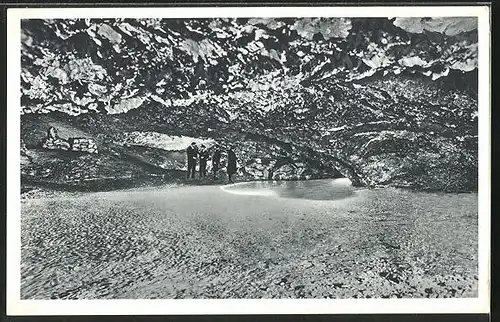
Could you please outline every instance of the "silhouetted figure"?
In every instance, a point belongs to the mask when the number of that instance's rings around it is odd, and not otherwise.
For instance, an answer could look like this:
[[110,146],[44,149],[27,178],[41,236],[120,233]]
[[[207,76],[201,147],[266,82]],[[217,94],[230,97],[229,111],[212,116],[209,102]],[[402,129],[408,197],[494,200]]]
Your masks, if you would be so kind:
[[232,175],[236,173],[237,169],[237,159],[235,154],[231,147],[230,149],[229,147],[227,154],[228,159],[227,168],[228,179],[230,183],[233,183],[232,179]]
[[202,144],[198,154],[199,156],[199,166],[200,178],[205,178],[206,176],[206,169],[207,161],[209,157],[209,153],[208,149],[206,149],[205,145]]
[[217,178],[217,174],[219,170],[221,154],[220,146],[217,144],[216,143],[212,156],[212,165],[213,177],[215,181]]
[[58,133],[57,129],[51,126],[48,130],[47,133],[47,138],[57,140],[55,139],[59,139]]
[[198,148],[195,142],[193,142],[186,150],[188,165],[187,179],[191,178],[195,178],[196,161],[198,153]]
[[71,147],[70,143],[66,140],[59,137],[57,129],[51,126],[48,130],[47,133],[47,137],[43,139],[42,140],[42,147],[48,149],[52,149],[69,150]]

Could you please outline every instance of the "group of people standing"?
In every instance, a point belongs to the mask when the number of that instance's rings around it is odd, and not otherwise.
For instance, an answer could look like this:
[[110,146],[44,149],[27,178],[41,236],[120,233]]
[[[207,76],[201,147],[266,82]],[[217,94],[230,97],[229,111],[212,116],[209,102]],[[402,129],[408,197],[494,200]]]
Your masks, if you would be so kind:
[[[206,174],[207,162],[211,155],[213,179],[217,181],[217,175],[219,171],[222,152],[220,145],[217,142],[210,150],[203,144],[201,144],[199,149],[196,142],[192,142],[190,146],[186,149],[187,159],[187,179],[195,179],[196,167],[199,163],[199,174],[200,178],[205,178]],[[230,146],[227,150],[227,169],[228,179],[230,183],[233,183],[232,176],[237,172],[237,160],[236,155]]]

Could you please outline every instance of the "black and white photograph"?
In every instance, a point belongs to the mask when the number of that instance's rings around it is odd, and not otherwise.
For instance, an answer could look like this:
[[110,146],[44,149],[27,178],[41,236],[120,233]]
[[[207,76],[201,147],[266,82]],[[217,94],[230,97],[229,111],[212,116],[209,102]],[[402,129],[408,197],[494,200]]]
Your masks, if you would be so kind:
[[[322,15],[323,8],[316,8],[317,15],[280,15],[280,10],[251,16],[241,7],[234,16],[209,15],[217,10],[212,7],[206,17],[169,16],[167,8],[150,9],[166,13],[140,16],[84,14],[45,16],[18,19],[19,33],[9,34],[9,43],[17,45],[19,70],[9,82],[14,91],[7,111],[18,119],[19,136],[15,141],[19,171],[11,173],[19,182],[19,210],[7,215],[19,230],[16,294],[23,300],[321,299],[326,300],[403,299],[478,299],[487,292],[487,267],[479,268],[490,249],[481,249],[480,238],[489,224],[489,181],[479,181],[489,163],[480,160],[482,138],[489,123],[489,70],[481,70],[481,38],[478,13],[452,15],[453,6],[437,15],[431,7],[426,15],[408,16],[417,8],[407,8],[407,15],[350,15]],[[488,192],[480,198],[478,191],[485,188]]]

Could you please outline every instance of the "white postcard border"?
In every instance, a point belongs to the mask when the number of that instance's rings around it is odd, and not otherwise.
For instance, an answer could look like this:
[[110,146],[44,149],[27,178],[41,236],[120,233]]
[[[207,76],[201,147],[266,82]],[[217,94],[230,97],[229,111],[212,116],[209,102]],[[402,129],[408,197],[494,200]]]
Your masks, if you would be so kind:
[[[373,313],[489,313],[490,279],[490,141],[491,134],[490,125],[490,12],[488,6],[484,6],[376,7],[255,7],[149,8],[55,8],[7,9],[7,133],[7,293],[7,315],[147,315],[170,314],[297,314],[342,313],[346,314]],[[447,16],[462,17],[478,17],[479,53],[478,67],[479,87],[479,184],[478,192],[479,204],[478,236],[479,278],[479,298],[437,299],[260,299],[214,299],[208,300],[192,299],[144,300],[20,300],[21,229],[20,210],[21,206],[20,195],[20,73],[21,69],[20,52],[20,20],[36,18],[171,18],[235,17],[412,17],[442,17]]]

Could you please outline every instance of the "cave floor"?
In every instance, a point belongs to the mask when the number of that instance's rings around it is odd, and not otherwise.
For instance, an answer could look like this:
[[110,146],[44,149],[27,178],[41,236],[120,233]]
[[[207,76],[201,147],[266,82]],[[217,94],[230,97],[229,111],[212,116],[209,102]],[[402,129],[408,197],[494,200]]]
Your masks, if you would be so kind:
[[217,186],[185,186],[130,189],[120,191],[68,194],[61,193],[52,197],[24,200],[22,206],[21,298],[25,299],[194,298],[306,298],[477,297],[477,194],[422,193],[390,188],[358,191],[348,198],[331,201],[228,194]]

